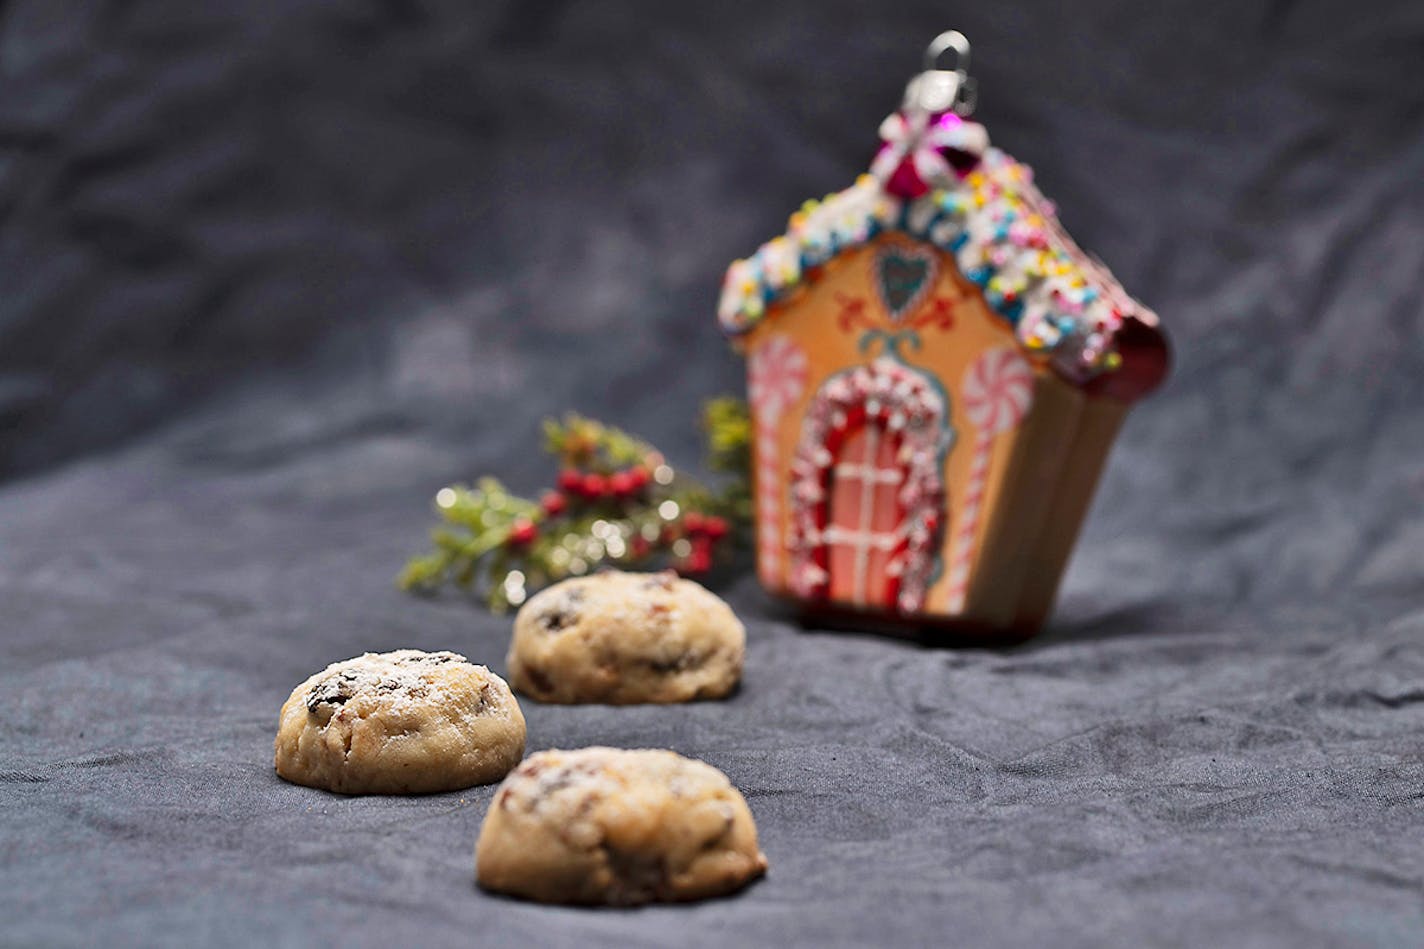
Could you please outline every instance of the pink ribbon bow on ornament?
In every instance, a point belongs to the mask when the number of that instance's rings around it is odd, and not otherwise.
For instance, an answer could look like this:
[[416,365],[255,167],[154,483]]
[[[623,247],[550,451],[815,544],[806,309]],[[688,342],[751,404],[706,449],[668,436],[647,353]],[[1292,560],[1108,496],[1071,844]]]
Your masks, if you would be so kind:
[[919,198],[933,189],[947,187],[957,182],[959,173],[947,153],[958,152],[973,159],[969,167],[982,155],[988,144],[987,134],[982,125],[966,121],[952,111],[933,114],[918,110],[892,113],[881,123],[879,135],[884,143],[871,164],[870,170],[887,192],[909,200]]

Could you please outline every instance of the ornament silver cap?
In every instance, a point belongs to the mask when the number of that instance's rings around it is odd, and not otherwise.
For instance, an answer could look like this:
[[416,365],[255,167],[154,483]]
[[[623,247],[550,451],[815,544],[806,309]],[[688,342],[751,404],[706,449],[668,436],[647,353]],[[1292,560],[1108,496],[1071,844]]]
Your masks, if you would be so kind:
[[906,88],[902,106],[904,110],[931,113],[953,112],[962,117],[972,114],[977,98],[977,82],[969,75],[970,45],[966,37],[957,30],[950,30],[937,35],[926,49],[922,72],[912,78]]

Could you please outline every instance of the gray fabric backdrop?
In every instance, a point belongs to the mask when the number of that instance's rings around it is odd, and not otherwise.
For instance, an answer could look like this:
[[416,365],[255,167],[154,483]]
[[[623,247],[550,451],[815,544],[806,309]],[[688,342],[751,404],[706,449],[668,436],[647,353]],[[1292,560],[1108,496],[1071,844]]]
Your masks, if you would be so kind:
[[[1424,14],[1418,3],[1189,3],[700,5],[235,0],[223,3],[13,0],[0,6],[0,926],[5,944],[424,945],[1420,945],[1424,931]],[[852,180],[930,35],[954,24],[975,41],[983,118],[997,142],[1032,163],[1076,235],[1165,317],[1180,357],[1171,384],[1134,414],[1115,453],[1051,630],[1014,651],[932,651],[868,636],[804,632],[774,614],[748,579],[726,590],[749,627],[746,687],[731,701],[684,708],[544,708],[527,702],[531,746],[665,745],[721,766],[748,795],[773,869],[742,897],[690,907],[581,912],[492,899],[472,887],[472,844],[491,789],[421,798],[341,798],[279,782],[269,764],[277,707],[310,670],[369,648],[454,648],[502,669],[509,623],[457,598],[410,600],[392,589],[392,574],[423,542],[434,488],[487,470],[527,487],[552,475],[534,447],[539,416],[575,407],[627,425],[695,465],[697,403],[742,381],[711,317],[722,266],[780,229],[789,209]]]

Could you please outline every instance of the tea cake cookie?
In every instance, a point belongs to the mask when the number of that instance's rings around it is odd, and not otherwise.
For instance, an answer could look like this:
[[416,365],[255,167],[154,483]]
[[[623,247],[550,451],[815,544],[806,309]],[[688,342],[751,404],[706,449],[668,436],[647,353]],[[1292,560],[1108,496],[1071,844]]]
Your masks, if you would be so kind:
[[627,905],[694,900],[733,893],[764,873],[768,863],[758,847],[755,825],[743,796],[716,767],[663,750],[627,750],[594,747],[573,751],[545,751],[530,756],[505,779],[490,804],[476,846],[477,883],[489,890],[547,903]]
[[517,615],[508,658],[510,682],[518,692],[545,703],[667,703],[724,697],[735,688],[740,678],[745,647],[745,629],[725,602],[697,584],[668,571],[655,574],[606,571],[591,576],[566,580],[538,593],[526,602]]
[[379,654],[371,653],[331,665],[297,687],[282,708],[275,745],[275,767],[279,776],[294,783],[350,794],[438,793],[501,780],[522,759],[526,732],[524,717],[507,684],[498,676],[454,653],[401,650]]

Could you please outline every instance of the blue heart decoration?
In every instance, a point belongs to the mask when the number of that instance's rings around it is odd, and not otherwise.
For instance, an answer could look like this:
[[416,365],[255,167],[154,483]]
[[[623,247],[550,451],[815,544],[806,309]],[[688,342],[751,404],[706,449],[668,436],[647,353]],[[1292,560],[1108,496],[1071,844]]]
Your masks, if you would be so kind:
[[890,315],[892,322],[899,323],[918,306],[934,283],[937,259],[933,248],[918,246],[897,246],[883,248],[875,259],[876,286],[883,305]]

